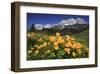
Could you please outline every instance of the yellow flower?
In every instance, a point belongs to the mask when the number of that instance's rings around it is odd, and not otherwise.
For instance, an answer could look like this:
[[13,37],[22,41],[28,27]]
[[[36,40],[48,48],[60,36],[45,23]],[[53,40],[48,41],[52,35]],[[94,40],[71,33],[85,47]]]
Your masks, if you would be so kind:
[[54,42],[54,46],[58,46],[58,42]]
[[29,32],[28,34],[27,32],[27,37],[33,38],[35,35],[33,32]]
[[70,54],[71,49],[69,48],[64,48],[64,51],[68,54]]
[[34,47],[38,47],[38,45],[34,45]]
[[38,45],[37,49],[41,49],[40,45],[39,47]]
[[38,47],[42,48],[45,46],[41,45]]
[[70,36],[68,34],[66,37],[67,42],[68,41],[70,41]]
[[52,51],[48,50],[44,53],[50,53]]
[[58,46],[54,46],[55,49],[57,50],[59,47]]
[[31,34],[29,33],[28,32],[27,37],[31,37]]
[[60,36],[61,33],[57,32],[56,31],[56,36]]
[[84,50],[89,51],[89,48],[87,48]]
[[28,50],[29,55],[31,52],[32,54],[32,50]]
[[69,42],[64,45],[67,47],[72,47],[72,43],[70,42]]
[[77,49],[78,54],[81,54],[81,50],[79,49]]
[[74,37],[70,37],[68,34],[66,37],[67,42],[68,41],[74,41],[76,39]]
[[38,41],[41,42],[43,41],[41,37]]
[[75,57],[76,57],[76,53],[74,52],[72,52],[72,56]]
[[81,44],[80,43],[76,43],[73,45],[76,49],[80,49],[81,48]]
[[73,37],[69,38],[73,41],[76,39]]
[[33,46],[32,48],[31,46],[31,50],[34,50]]
[[56,49],[60,48],[58,46],[58,42],[54,42],[54,48]]
[[55,41],[55,37],[53,36],[49,36],[49,40],[52,42]]
[[64,43],[64,41],[62,37],[60,36],[58,36],[57,42],[60,43]]
[[40,49],[44,46],[42,45],[36,45],[34,46],[38,49]]
[[89,52],[89,48],[85,48],[85,50],[88,54]]
[[35,54],[38,54],[39,52],[39,50],[37,50],[36,49]]
[[44,41],[43,46],[47,46],[47,42],[45,42]]

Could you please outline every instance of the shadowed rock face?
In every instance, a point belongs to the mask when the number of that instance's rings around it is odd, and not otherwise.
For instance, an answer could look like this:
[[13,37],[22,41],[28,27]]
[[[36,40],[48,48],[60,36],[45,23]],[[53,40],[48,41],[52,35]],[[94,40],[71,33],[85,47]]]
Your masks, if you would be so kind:
[[70,34],[74,33],[78,33],[88,28],[89,28],[89,24],[87,22],[80,18],[74,19],[73,18],[69,19],[65,20],[65,19],[60,21],[58,24],[51,24],[53,25],[49,24],[44,25],[40,24],[33,24],[31,28],[31,30],[35,31],[39,31],[43,30],[51,33],[58,32],[60,32],[64,34],[66,33],[70,33]]

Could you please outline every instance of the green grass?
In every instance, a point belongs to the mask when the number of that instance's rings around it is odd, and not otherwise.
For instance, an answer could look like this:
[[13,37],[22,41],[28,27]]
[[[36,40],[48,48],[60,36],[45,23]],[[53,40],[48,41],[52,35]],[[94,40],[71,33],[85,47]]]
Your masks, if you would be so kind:
[[78,34],[73,34],[72,36],[76,38],[77,40],[78,41],[82,43],[88,47],[89,47],[89,29],[87,29],[83,31]]

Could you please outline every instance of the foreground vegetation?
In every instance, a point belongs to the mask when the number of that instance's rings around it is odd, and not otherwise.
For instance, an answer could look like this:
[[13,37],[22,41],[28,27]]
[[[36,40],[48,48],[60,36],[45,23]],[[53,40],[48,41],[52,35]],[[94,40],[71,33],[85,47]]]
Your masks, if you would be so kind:
[[64,59],[68,58],[66,59],[70,58],[68,59],[73,58],[88,58],[89,52],[88,37],[88,29],[78,34],[69,35],[65,34],[67,35],[62,35],[61,33],[57,32],[51,35],[43,32],[32,32],[32,31],[27,33],[27,59],[30,60],[50,59]]

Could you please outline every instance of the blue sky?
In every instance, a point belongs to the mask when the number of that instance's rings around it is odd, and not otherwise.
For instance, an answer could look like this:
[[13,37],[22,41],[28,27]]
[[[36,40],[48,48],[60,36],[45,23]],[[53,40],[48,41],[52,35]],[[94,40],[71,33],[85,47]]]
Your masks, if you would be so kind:
[[74,19],[78,18],[78,17],[83,19],[87,22],[89,23],[89,16],[83,15],[85,16],[81,15],[68,15],[64,14],[66,15],[62,14],[64,15],[60,14],[48,14],[34,13],[27,13],[27,24],[28,28],[30,28],[32,24],[44,24],[42,25],[49,24],[56,24],[60,22],[61,20],[66,19],[74,18]]

